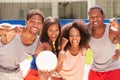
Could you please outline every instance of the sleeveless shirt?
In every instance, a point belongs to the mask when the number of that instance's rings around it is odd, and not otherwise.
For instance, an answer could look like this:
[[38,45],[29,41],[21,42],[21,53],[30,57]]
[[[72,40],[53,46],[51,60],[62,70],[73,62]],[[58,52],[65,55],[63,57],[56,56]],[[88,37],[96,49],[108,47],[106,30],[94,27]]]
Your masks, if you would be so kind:
[[96,38],[91,37],[91,39],[89,43],[90,48],[92,49],[93,57],[93,62],[91,68],[92,70],[100,72],[108,71],[118,69],[120,69],[120,63],[119,59],[113,59],[112,57],[115,53],[116,47],[117,49],[117,44],[114,44],[110,41],[109,36],[109,25],[107,25],[106,28],[104,35],[100,38],[98,39],[94,39]]

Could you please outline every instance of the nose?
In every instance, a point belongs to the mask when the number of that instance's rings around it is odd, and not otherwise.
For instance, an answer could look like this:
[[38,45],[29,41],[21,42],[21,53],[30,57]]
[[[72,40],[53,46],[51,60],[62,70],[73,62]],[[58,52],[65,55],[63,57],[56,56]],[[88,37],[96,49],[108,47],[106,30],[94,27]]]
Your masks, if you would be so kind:
[[94,16],[93,21],[96,21],[97,19],[97,17],[95,17]]
[[76,39],[76,36],[73,36],[73,39]]
[[39,26],[37,22],[35,22],[34,25],[35,27]]
[[52,36],[55,36],[56,34],[56,32],[54,30],[52,33]]

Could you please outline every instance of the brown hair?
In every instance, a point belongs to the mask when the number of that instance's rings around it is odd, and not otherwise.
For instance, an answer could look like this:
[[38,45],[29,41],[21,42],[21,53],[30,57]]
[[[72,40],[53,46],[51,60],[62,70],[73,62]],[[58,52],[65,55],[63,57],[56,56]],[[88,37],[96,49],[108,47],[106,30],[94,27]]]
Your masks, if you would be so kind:
[[30,9],[32,10],[28,11],[26,18],[26,20],[28,20],[34,15],[38,15],[42,17],[42,22],[44,22],[44,16],[42,12],[38,9]]

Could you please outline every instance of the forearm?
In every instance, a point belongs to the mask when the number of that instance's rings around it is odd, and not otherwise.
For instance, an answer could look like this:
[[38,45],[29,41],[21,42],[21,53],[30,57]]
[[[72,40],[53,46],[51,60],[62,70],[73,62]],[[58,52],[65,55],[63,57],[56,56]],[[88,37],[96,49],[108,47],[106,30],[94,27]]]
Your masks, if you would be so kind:
[[120,56],[120,49],[116,49],[115,54],[114,56],[113,54],[113,59],[118,59]]
[[111,42],[115,44],[120,43],[120,30],[116,29],[117,30],[110,29],[110,40],[113,41]]
[[58,63],[56,67],[56,72],[59,72],[61,70],[63,62],[66,57],[65,52],[66,51],[62,50],[59,52],[58,59]]

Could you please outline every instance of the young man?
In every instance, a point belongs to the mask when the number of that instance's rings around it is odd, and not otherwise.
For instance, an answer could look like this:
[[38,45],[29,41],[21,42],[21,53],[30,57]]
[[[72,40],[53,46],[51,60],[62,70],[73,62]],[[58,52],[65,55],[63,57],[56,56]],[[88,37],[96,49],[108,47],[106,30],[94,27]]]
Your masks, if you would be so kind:
[[[41,29],[43,25],[44,19],[43,13],[37,9],[33,9],[31,10],[27,13],[26,22],[26,27],[22,29],[21,28],[21,33],[19,34],[13,29],[10,35],[9,32],[10,31],[12,30],[8,30],[8,32],[5,32],[4,37],[1,36],[0,43],[0,80],[23,80],[22,74],[20,74],[20,66],[19,64],[29,56],[27,55],[33,55],[35,52],[39,39],[37,38],[37,34],[40,29]],[[5,36],[9,36],[7,35],[12,36],[12,39],[8,39],[10,38]],[[4,45],[4,40],[5,39],[6,40]],[[3,39],[1,38],[5,38]]]
[[119,56],[118,53],[119,55],[119,50],[116,49],[118,41],[119,43],[120,41],[120,36],[119,31],[120,33],[120,28],[119,24],[115,22],[111,22],[110,25],[104,24],[104,21],[105,15],[101,7],[97,6],[94,6],[90,8],[88,13],[89,17],[90,24],[89,25],[91,26],[89,26],[91,30],[91,35],[92,35],[91,39],[89,43],[90,48],[92,49],[93,55],[93,61],[89,74],[88,80],[120,80],[120,62],[118,58],[114,58],[117,53],[117,56]]

